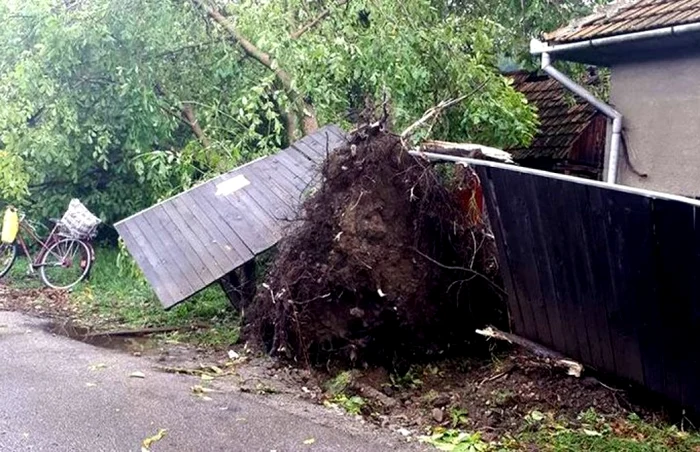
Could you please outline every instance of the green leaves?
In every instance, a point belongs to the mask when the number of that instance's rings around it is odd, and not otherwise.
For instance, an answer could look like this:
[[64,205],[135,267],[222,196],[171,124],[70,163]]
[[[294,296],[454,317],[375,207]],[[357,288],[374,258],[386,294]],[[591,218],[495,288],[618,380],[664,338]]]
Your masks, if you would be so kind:
[[69,198],[81,197],[110,223],[205,178],[224,172],[246,160],[274,152],[293,138],[288,113],[298,107],[299,96],[314,107],[320,124],[335,122],[349,128],[367,110],[379,106],[386,96],[396,130],[403,129],[440,101],[471,92],[471,96],[420,131],[421,136],[502,146],[528,143],[537,124],[532,109],[497,71],[508,29],[494,20],[502,11],[484,0],[480,11],[494,14],[471,14],[468,6],[449,8],[430,0],[355,0],[344,4],[298,0],[260,2],[256,0],[217,2],[244,37],[270,55],[274,66],[290,74],[292,87],[298,96],[284,90],[271,70],[245,55],[239,46],[190,1],[166,2],[155,0],[83,0],[77,8],[52,0],[30,0],[0,5],[4,26],[0,31],[0,148],[4,154],[0,164],[0,201],[24,202],[36,216],[59,216]]

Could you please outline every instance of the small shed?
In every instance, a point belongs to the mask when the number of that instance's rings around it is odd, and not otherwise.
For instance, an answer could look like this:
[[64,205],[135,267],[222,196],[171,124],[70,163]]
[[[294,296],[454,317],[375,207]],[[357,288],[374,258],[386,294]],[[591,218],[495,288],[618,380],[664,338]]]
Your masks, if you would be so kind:
[[540,123],[538,130],[530,146],[509,148],[514,160],[523,166],[593,179],[600,179],[603,169],[607,121],[605,116],[598,112],[591,104],[567,91],[562,85],[545,74],[525,71],[518,71],[507,75],[512,78],[514,88],[525,95],[529,102],[536,107]]
[[259,254],[274,246],[282,236],[284,228],[295,219],[304,196],[311,192],[319,181],[319,168],[328,154],[345,142],[345,135],[338,127],[331,125],[322,128],[274,155],[260,158],[194,187],[119,222],[115,226],[127,247],[165,308],[174,306],[252,260]]

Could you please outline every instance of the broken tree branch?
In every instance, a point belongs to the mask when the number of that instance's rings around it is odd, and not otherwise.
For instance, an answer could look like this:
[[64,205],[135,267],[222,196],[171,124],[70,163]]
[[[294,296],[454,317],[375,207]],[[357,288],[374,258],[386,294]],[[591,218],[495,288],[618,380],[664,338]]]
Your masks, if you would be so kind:
[[211,143],[201,127],[196,117],[193,106],[189,103],[184,103],[181,109],[182,115],[185,122],[189,125],[193,132],[200,142],[205,148],[210,148]]
[[309,134],[318,129],[318,124],[314,107],[301,96],[296,91],[293,87],[292,79],[291,75],[276,64],[271,55],[260,49],[242,34],[238,30],[230,20],[226,17],[217,9],[213,7],[205,0],[190,0],[197,6],[203,10],[209,17],[226,31],[235,43],[239,45],[247,55],[258,62],[272,72],[273,72],[277,80],[283,88],[294,105],[296,110],[296,114],[302,118],[301,126],[304,134]]
[[[326,9],[323,11],[313,19],[289,35],[293,41],[299,38],[306,32],[315,27],[331,14],[331,9]],[[346,4],[349,0],[341,0],[336,3],[336,6],[342,6]]]
[[165,333],[183,330],[185,328],[173,326],[167,327],[158,327],[135,329],[118,330],[94,332],[85,334],[84,338],[87,339],[103,337],[113,337],[118,336],[122,337],[129,336],[142,336]]
[[428,140],[421,143],[419,147],[419,152],[429,152],[468,158],[492,160],[508,163],[514,163],[511,153],[499,149],[478,144],[468,143],[458,143],[432,140]]
[[484,81],[475,88],[469,93],[453,99],[442,100],[439,104],[427,110],[421,118],[406,128],[399,137],[405,145],[405,140],[409,138],[420,126],[431,120],[435,120],[443,111],[467,99],[479,91],[486,85],[486,81]]
[[443,100],[437,105],[427,110],[421,118],[410,125],[402,132],[400,136],[402,140],[406,140],[408,138],[422,125],[428,121],[434,119],[445,110],[465,100],[470,95],[463,95],[454,99]]
[[580,363],[569,359],[559,353],[534,342],[511,333],[507,333],[499,330],[493,327],[488,327],[484,329],[477,329],[476,333],[486,337],[506,341],[510,343],[515,344],[528,350],[538,357],[549,361],[555,366],[567,370],[567,374],[576,377],[580,377],[584,368]]

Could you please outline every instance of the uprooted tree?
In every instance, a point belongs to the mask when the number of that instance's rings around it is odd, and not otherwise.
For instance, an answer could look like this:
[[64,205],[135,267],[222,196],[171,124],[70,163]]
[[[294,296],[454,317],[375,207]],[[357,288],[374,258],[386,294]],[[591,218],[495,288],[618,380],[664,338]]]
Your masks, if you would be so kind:
[[322,186],[306,201],[300,222],[279,245],[279,252],[269,273],[256,298],[246,311],[246,331],[249,339],[258,340],[271,353],[314,365],[337,361],[360,365],[367,363],[394,366],[417,359],[462,352],[472,344],[474,329],[487,324],[504,324],[505,314],[493,239],[482,208],[477,176],[468,167],[451,165],[437,168],[426,160],[408,154],[404,138],[375,127],[363,128],[351,137],[349,144],[332,152],[324,164]]

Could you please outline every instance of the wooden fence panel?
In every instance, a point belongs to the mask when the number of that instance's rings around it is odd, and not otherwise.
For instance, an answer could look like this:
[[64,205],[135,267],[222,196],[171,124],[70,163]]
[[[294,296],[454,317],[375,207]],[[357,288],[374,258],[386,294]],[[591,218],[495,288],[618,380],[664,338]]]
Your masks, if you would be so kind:
[[700,361],[697,357],[700,326],[700,226],[698,216],[699,202],[695,200],[529,170],[516,169],[502,164],[475,164],[483,186],[485,198],[498,247],[502,272],[509,295],[509,306],[514,332],[581,361],[590,367],[634,381],[685,405],[700,409],[700,391],[696,383],[700,378]]

